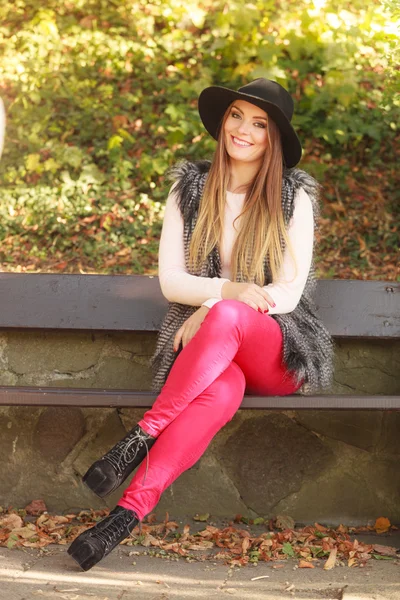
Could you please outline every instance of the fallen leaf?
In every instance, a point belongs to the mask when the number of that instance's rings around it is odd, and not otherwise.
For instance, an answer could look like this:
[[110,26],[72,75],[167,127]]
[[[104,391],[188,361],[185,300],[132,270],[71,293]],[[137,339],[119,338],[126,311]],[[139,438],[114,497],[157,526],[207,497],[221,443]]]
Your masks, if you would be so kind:
[[303,560],[300,560],[298,566],[300,568],[315,568],[315,566],[311,563],[307,561]]
[[29,515],[36,516],[48,511],[46,505],[42,499],[37,499],[39,500],[33,500],[30,504],[25,507],[25,510]]
[[354,557],[350,557],[352,558],[349,558],[347,565],[349,567],[357,566],[358,564],[358,559]]
[[214,547],[214,543],[210,541],[204,540],[203,540],[197,544],[193,544],[188,546],[188,549],[191,550],[200,550],[209,549]]
[[5,516],[1,518],[0,519],[0,527],[6,528],[11,530],[17,528],[19,528],[23,526],[23,522],[22,518],[18,515],[14,513]]
[[202,522],[206,522],[209,519],[210,515],[209,513],[204,513],[206,514],[200,514],[202,515],[197,514],[193,516],[193,520]]
[[160,544],[159,540],[150,534],[146,534],[145,538],[141,541],[141,545],[147,547],[148,547],[151,545],[155,546],[159,546]]
[[375,523],[374,528],[378,534],[379,534],[387,532],[390,528],[391,525],[390,520],[384,517],[381,517],[377,519]]
[[34,525],[28,524],[28,525],[18,528],[13,528],[12,533],[21,537],[25,539],[29,539],[37,535],[36,527]]
[[156,520],[156,513],[150,513],[146,518],[146,522],[150,524],[154,523]]
[[399,555],[394,547],[387,546],[375,544],[374,546],[373,544],[373,550],[381,555],[386,556],[392,556],[397,558],[400,556]]
[[330,552],[330,554],[323,568],[325,569],[323,570],[330,570],[334,568],[335,566],[337,553],[337,549],[335,546]]

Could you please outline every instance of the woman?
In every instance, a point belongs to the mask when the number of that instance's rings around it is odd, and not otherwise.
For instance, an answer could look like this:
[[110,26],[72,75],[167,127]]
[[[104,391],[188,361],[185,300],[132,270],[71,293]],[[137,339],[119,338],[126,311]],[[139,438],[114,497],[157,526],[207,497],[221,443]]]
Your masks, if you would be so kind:
[[74,541],[68,551],[84,570],[88,570],[119,544],[156,505],[163,491],[182,473],[199,459],[215,435],[233,416],[240,406],[245,391],[260,395],[285,395],[295,393],[302,385],[311,390],[329,386],[332,369],[332,340],[317,316],[311,297],[313,286],[312,258],[318,183],[303,171],[293,168],[301,158],[301,145],[291,123],[293,102],[288,92],[276,82],[260,78],[235,91],[217,86],[206,88],[199,97],[199,112],[206,129],[218,142],[213,161],[182,162],[171,171],[174,182],[167,201],[159,252],[159,274],[161,287],[170,304],[159,334],[156,351],[152,363],[154,370],[153,387],[160,392],[153,406],[131,432],[88,470],[83,480],[101,498],[113,491],[140,465],[117,506],[109,515]]

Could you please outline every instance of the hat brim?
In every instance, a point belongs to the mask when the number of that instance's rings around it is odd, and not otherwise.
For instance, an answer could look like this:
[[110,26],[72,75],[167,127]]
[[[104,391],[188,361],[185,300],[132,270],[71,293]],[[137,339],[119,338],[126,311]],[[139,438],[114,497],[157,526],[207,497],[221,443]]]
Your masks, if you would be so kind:
[[293,167],[300,161],[302,154],[302,147],[298,137],[290,122],[279,107],[275,104],[242,92],[235,91],[221,86],[210,86],[201,92],[198,102],[198,110],[204,126],[213,138],[217,140],[223,117],[230,104],[235,100],[245,100],[264,110],[274,121],[280,130],[282,142],[282,149],[286,166],[289,168]]

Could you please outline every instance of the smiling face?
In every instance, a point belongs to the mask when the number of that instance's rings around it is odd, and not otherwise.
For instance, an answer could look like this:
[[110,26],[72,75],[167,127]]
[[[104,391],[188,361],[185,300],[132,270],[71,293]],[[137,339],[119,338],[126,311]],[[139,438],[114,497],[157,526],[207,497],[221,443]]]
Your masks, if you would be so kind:
[[236,100],[228,112],[228,116],[225,122],[224,127],[225,147],[231,159],[237,161],[242,161],[248,163],[261,162],[268,146],[268,116],[266,112],[254,105],[246,101],[240,100]]

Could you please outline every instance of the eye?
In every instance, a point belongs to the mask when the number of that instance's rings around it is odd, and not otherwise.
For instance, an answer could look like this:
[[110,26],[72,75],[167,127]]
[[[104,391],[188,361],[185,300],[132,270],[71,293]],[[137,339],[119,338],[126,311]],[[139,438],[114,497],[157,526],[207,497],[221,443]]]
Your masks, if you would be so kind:
[[237,117],[236,116],[240,117],[239,113],[238,113],[234,111],[231,113],[232,118],[233,117]]
[[266,127],[266,125],[264,123],[260,122],[256,122],[255,125],[259,125],[261,128],[265,129]]

